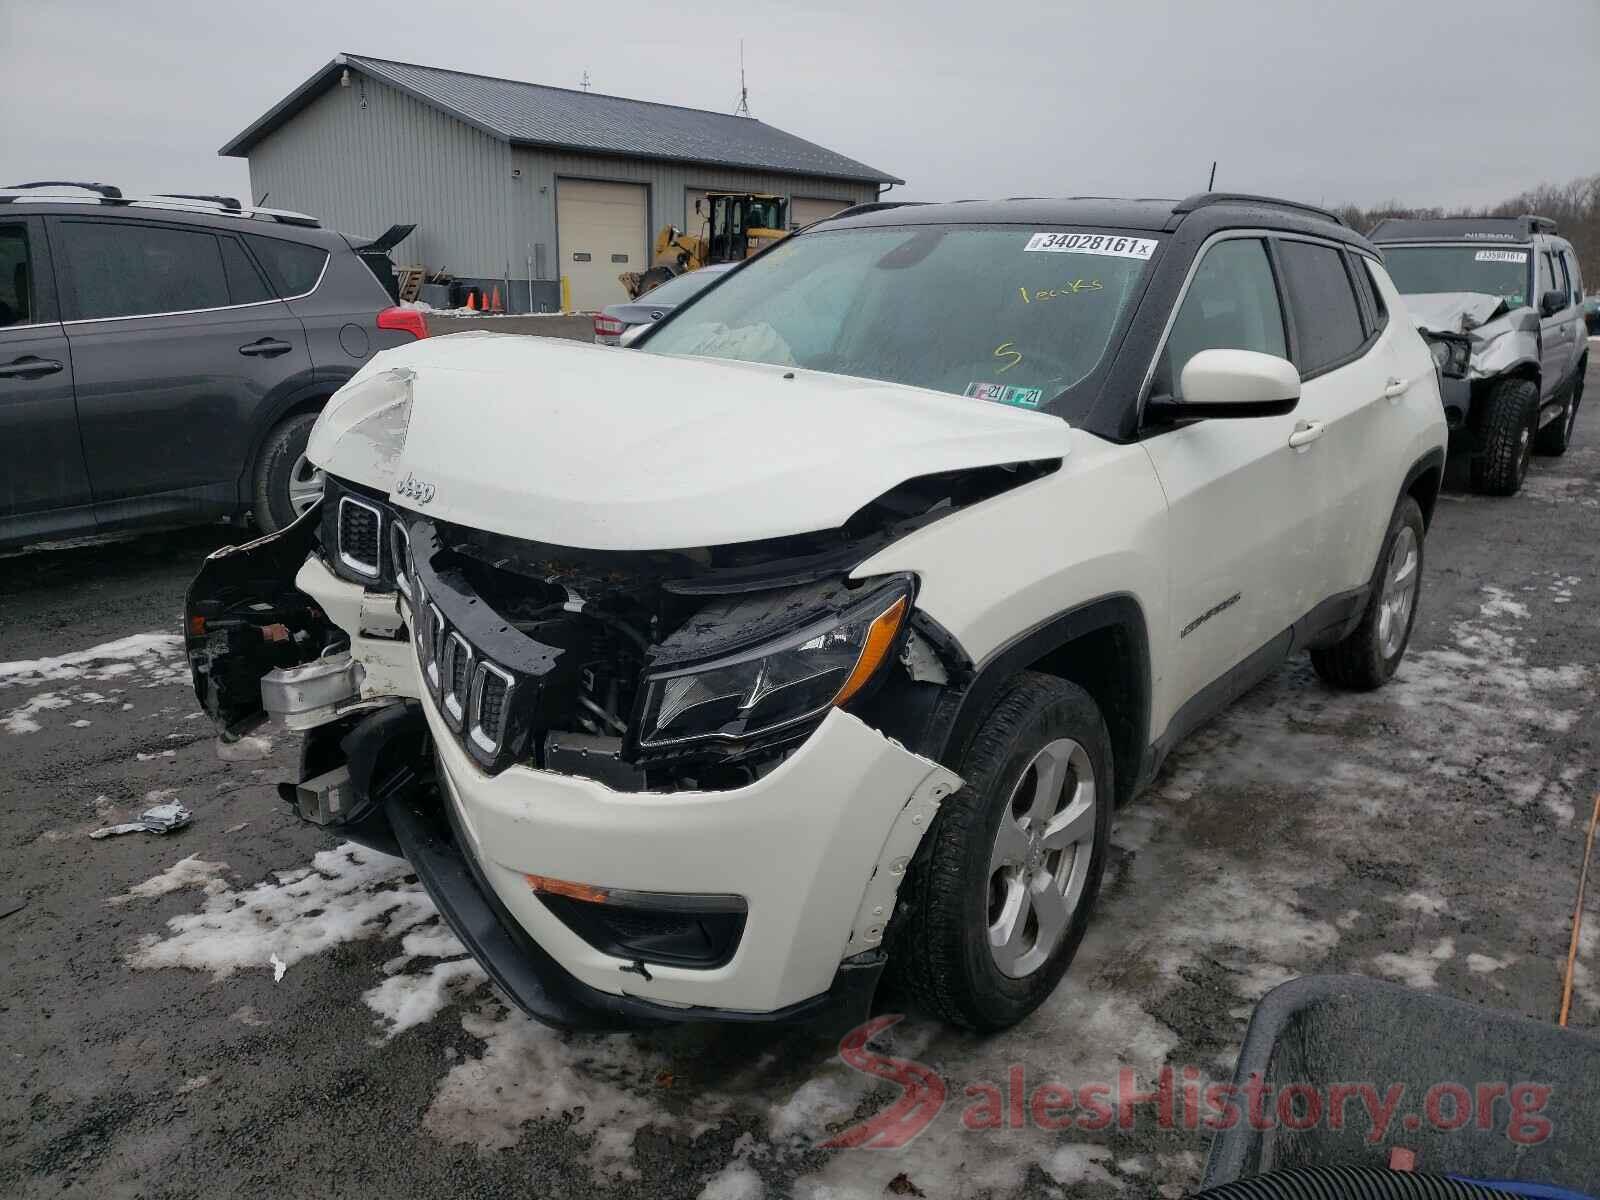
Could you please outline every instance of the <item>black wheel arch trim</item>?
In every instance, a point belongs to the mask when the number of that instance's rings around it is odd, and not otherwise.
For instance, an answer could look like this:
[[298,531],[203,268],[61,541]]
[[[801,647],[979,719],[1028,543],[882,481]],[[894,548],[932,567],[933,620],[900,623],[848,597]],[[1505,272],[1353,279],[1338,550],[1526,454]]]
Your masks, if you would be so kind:
[[[923,753],[947,765],[957,761],[1006,681],[1052,654],[1091,634],[1113,629],[1126,633],[1133,656],[1131,674],[1137,690],[1133,698],[1134,754],[1142,756],[1150,743],[1150,718],[1153,688],[1149,630],[1143,608],[1131,593],[1108,594],[1060,611],[1013,637],[974,666],[970,681],[940,706],[927,732]],[[1142,770],[1117,761],[1119,801],[1129,798]],[[1113,731],[1114,750],[1120,744]]]
[[[1435,447],[1422,454],[1409,468],[1395,499],[1396,508],[1406,496],[1410,495],[1415,484],[1428,470],[1437,470],[1439,474],[1433,495],[1424,504],[1419,501],[1423,510],[1425,531],[1430,526],[1437,496],[1442,486],[1446,463],[1446,451],[1444,447]],[[1378,552],[1381,557],[1382,549],[1381,544]]]

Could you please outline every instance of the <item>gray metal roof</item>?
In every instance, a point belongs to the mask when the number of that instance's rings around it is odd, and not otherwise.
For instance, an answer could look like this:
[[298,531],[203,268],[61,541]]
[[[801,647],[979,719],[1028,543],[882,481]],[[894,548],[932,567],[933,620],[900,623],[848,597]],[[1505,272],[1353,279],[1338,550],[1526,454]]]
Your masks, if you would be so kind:
[[262,138],[285,123],[325,89],[346,67],[366,74],[496,137],[514,144],[650,159],[676,161],[882,183],[904,183],[899,178],[751,118],[548,86],[343,53],[221,149],[220,155],[242,157]]

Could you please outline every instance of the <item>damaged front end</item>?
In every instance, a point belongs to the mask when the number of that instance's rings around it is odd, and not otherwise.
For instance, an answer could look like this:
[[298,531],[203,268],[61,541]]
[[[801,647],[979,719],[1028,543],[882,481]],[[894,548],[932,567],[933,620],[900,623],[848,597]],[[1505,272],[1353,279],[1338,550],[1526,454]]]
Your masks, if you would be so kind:
[[271,672],[301,668],[348,649],[348,639],[314,601],[295,586],[295,575],[315,546],[321,513],[315,506],[286,528],[241,546],[224,547],[209,555],[187,591],[185,610],[185,643],[197,699],[225,738],[236,738],[269,719],[262,698],[262,678]]
[[272,717],[305,734],[300,779],[279,789],[300,817],[410,861],[461,939],[526,1011],[554,1025],[595,1025],[657,1020],[801,1019],[871,998],[897,886],[939,803],[960,781],[926,757],[972,670],[957,644],[917,608],[914,575],[851,578],[856,566],[909,531],[1058,469],[1059,458],[909,479],[865,506],[838,529],[755,542],[667,551],[586,551],[540,543],[427,518],[374,491],[330,476],[322,506],[280,533],[210,557],[190,589],[185,625],[197,696],[227,737]]
[[1536,310],[1527,306],[1513,306],[1502,296],[1475,292],[1408,294],[1406,301],[1416,327],[1429,346],[1439,373],[1440,391],[1448,427],[1453,433],[1475,426],[1474,411],[1494,382],[1516,371],[1536,371],[1539,363],[1539,320]]

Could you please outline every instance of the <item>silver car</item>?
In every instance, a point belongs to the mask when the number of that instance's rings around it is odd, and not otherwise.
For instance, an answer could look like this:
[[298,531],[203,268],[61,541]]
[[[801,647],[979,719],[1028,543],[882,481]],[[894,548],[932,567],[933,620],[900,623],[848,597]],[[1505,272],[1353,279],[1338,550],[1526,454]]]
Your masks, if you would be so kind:
[[594,343],[617,346],[624,331],[636,326],[647,325],[659,320],[716,281],[720,276],[740,264],[734,262],[710,265],[667,281],[635,300],[609,305],[595,315],[593,323]]

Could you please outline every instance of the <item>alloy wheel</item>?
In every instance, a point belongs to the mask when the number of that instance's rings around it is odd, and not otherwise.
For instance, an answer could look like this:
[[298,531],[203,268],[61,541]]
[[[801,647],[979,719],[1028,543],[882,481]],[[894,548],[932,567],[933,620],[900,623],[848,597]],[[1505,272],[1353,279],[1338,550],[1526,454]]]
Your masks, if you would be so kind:
[[1416,536],[1410,525],[1403,525],[1396,535],[1385,571],[1378,620],[1379,642],[1384,659],[1392,658],[1404,642],[1417,592],[1420,560]]
[[1083,897],[1094,842],[1098,799],[1092,763],[1085,748],[1073,739],[1059,738],[1042,747],[1021,773],[1003,811],[990,859],[987,903],[988,941],[994,961],[1002,975],[1022,979],[1043,967],[1064,936]]
[[303,452],[295,461],[289,475],[287,492],[290,505],[296,518],[302,515],[322,498],[324,487],[324,472],[312,464]]

